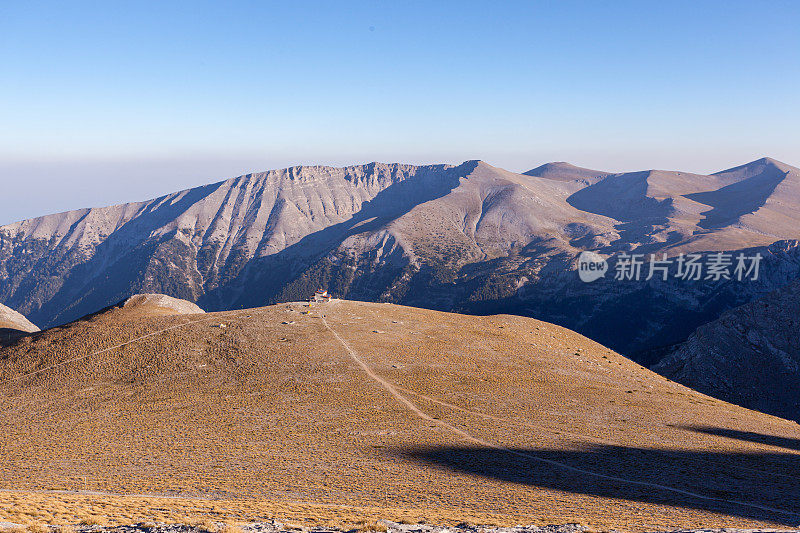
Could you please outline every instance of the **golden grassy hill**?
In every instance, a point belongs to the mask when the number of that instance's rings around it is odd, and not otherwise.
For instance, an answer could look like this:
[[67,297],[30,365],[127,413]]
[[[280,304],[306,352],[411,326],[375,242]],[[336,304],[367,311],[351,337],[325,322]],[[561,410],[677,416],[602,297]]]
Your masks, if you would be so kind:
[[273,516],[297,521],[346,522],[383,517],[408,520],[537,523],[580,522],[597,527],[636,530],[729,525],[756,527],[800,524],[800,426],[715,400],[663,378],[573,332],[537,320],[508,316],[474,317],[390,305],[335,301],[311,307],[299,303],[223,313],[167,316],[135,316],[115,310],[22,339],[0,353],[0,490],[0,520],[64,523],[89,515],[120,521],[147,518],[185,521],[206,518],[250,520]]

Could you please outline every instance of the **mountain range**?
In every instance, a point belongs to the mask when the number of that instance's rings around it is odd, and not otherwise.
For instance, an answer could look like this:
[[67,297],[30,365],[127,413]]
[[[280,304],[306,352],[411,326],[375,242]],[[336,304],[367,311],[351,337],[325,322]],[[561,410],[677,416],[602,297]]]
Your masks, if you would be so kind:
[[[340,168],[304,166],[247,175],[142,202],[49,215],[0,227],[0,302],[23,313],[43,328],[63,324],[141,293],[160,293],[194,302],[213,312],[302,299],[321,286],[340,297],[478,314],[505,312],[538,318],[573,329],[646,365],[654,364],[704,324],[712,322],[728,310],[749,303],[800,278],[800,169],[765,158],[710,175],[658,170],[618,173],[585,169],[565,163],[549,163],[519,175],[477,160],[455,165],[370,164]],[[707,259],[715,252],[764,256],[757,280],[716,279],[682,280],[675,277],[619,281],[611,273],[590,284],[578,279],[576,256],[586,249],[610,258],[612,271],[621,253],[674,257],[695,252]]]

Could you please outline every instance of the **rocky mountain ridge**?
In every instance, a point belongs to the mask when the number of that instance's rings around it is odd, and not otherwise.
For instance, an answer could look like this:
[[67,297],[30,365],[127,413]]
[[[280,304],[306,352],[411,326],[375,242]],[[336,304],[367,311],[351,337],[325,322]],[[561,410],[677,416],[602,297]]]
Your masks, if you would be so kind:
[[795,281],[759,299],[725,312],[716,320],[701,326],[684,342],[673,348],[667,356],[654,367],[655,371],[709,395],[757,410],[800,421],[800,340],[797,335],[800,330],[800,281]]
[[[800,276],[797,245],[800,238],[800,170],[767,158],[709,176],[663,171],[608,173],[555,162],[518,175],[475,160],[456,165],[419,166],[375,163],[341,168],[303,166],[248,175],[143,202],[50,215],[0,227],[0,301],[17,308],[43,326],[62,324],[140,293],[160,293],[194,302],[208,310],[232,309],[306,298],[315,288],[324,287],[342,297],[475,313],[512,312],[548,320],[582,332],[632,356],[684,340],[696,326],[717,318],[721,312],[766,294]],[[665,254],[724,251],[765,254],[760,281],[746,284],[725,280],[692,283],[675,281],[617,282],[611,275],[588,285],[577,278],[575,257],[585,249],[610,257],[620,253]]]

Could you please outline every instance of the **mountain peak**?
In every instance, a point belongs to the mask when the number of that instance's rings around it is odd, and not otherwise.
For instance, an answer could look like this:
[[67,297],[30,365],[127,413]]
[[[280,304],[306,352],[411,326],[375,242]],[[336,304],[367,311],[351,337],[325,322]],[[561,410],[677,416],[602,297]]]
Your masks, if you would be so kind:
[[577,169],[581,168],[577,166],[565,161],[556,161],[552,162],[549,162],[527,172],[534,172],[541,169]]
[[745,167],[750,166],[757,166],[766,165],[776,167],[786,172],[788,168],[791,168],[791,166],[785,163],[773,158],[765,156],[744,165]]
[[796,168],[791,165],[770,157],[764,157],[756,161],[759,163],[773,166],[779,169],[784,172],[788,172],[793,169],[796,170]]
[[580,179],[605,177],[612,173],[575,166],[567,162],[560,161],[558,162],[550,162],[525,172],[523,172],[524,175],[564,181],[568,181]]
[[739,171],[753,171],[767,167],[775,168],[785,173],[794,170],[799,170],[790,165],[770,157],[765,157],[734,167],[717,172],[714,175],[724,174]]
[[473,172],[482,170],[487,171],[495,171],[499,169],[489,164],[482,160],[475,159],[465,161],[456,167],[468,173],[473,173]]

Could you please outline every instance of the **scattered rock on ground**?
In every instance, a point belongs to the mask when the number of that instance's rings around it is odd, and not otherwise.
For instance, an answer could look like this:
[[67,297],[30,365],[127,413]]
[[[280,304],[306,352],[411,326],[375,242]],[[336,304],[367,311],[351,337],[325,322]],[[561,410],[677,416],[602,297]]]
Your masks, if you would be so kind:
[[[424,524],[402,524],[386,520],[378,521],[387,528],[387,533],[582,533],[590,530],[585,526],[574,523],[559,525],[536,526],[534,525],[506,527],[461,524],[454,526],[448,526]],[[141,523],[132,525],[116,526],[77,526],[73,529],[77,533],[207,533],[205,527],[176,524],[167,524]],[[276,521],[258,522],[241,525],[240,528],[243,533],[299,533],[336,533],[344,531],[338,527],[321,527],[307,528],[287,525]],[[715,529],[704,528],[702,529],[683,529],[657,533],[797,533],[797,530],[759,529],[737,529],[733,528]],[[8,522],[0,522],[0,530],[20,528],[25,526]],[[222,528],[225,524],[214,524]]]

